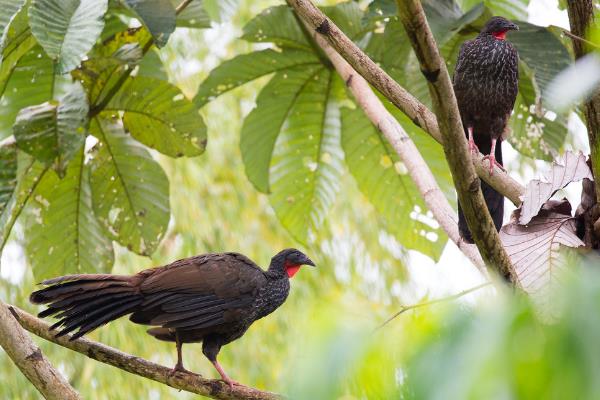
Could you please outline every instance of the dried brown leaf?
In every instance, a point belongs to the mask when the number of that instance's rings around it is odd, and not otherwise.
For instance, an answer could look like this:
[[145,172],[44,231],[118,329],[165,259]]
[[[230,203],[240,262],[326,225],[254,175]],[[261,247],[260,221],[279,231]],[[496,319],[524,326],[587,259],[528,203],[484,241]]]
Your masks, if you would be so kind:
[[522,201],[519,224],[528,224],[538,213],[544,204],[559,190],[565,187],[572,182],[579,181],[585,178],[593,179],[592,174],[586,162],[586,156],[582,153],[567,152],[564,157],[560,162],[553,162],[550,173],[545,177],[545,181],[536,179],[531,181],[527,184],[525,194],[521,197]]
[[566,267],[565,259],[561,255],[561,247],[579,248],[585,245],[576,234],[576,224],[575,219],[571,217],[569,204],[565,201],[550,201],[546,203],[538,215],[534,217],[529,224],[525,226],[517,223],[519,210],[515,211],[512,221],[501,229],[500,237],[513,264],[518,277],[518,285],[533,296],[548,296],[554,284],[558,283],[560,276]]

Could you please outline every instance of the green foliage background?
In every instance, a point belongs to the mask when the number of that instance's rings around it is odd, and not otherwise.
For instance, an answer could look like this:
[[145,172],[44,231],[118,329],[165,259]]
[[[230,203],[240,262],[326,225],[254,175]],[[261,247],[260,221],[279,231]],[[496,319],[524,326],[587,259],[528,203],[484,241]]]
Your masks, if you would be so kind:
[[[104,46],[79,42],[92,56],[79,67],[81,50],[53,53],[52,36],[34,26],[8,34],[25,41],[14,48],[27,52],[21,59],[10,58],[5,47],[0,71],[3,93],[0,110],[0,137],[14,133],[25,149],[46,148],[53,134],[29,135],[33,123],[54,127],[64,114],[72,127],[77,125],[77,107],[101,105],[105,89],[132,67],[137,72],[88,124],[89,132],[101,141],[91,150],[79,146],[32,158],[21,153],[18,160],[0,152],[1,206],[9,197],[17,176],[20,191],[35,185],[23,171],[42,176],[31,201],[19,217],[6,248],[25,257],[3,258],[0,299],[36,313],[26,300],[40,278],[79,271],[109,271],[126,274],[203,252],[240,251],[266,267],[273,253],[290,245],[304,248],[319,268],[302,270],[293,280],[291,298],[273,315],[256,323],[243,338],[224,348],[219,359],[231,376],[239,382],[303,399],[362,398],[595,398],[600,367],[594,345],[600,332],[598,276],[590,269],[598,260],[587,260],[583,279],[574,279],[556,297],[564,312],[550,326],[542,321],[525,298],[485,289],[458,302],[407,313],[380,330],[376,327],[403,304],[420,300],[411,294],[423,283],[411,281],[409,249],[438,260],[447,240],[435,225],[418,221],[414,214],[427,213],[400,162],[348,96],[340,80],[310,44],[288,10],[277,1],[195,1],[177,18],[178,30],[142,7],[148,2],[110,1],[101,36]],[[522,56],[522,78],[511,144],[524,155],[521,168],[560,153],[571,140],[567,135],[568,111],[551,120],[536,108],[550,79],[570,62],[570,55],[554,31],[520,23],[523,33],[514,39]],[[394,13],[394,1],[347,2],[325,11],[370,54],[427,105],[427,88]],[[42,349],[86,399],[185,398],[192,397],[38,340]],[[528,0],[443,2],[436,7],[426,2],[430,22],[451,68],[459,47],[489,15],[497,13],[525,21]],[[174,346],[152,340],[141,327],[122,320],[91,333],[90,338],[165,365],[175,364]],[[440,147],[396,110],[390,107],[417,144],[452,202],[454,196]],[[39,396],[6,356],[0,352],[0,398],[33,399]],[[217,376],[197,345],[185,345],[186,368],[209,377]],[[127,18],[113,16],[140,17],[148,27],[122,34]],[[102,2],[83,1],[92,16],[102,12]],[[1,244],[5,242],[7,214],[0,208]],[[57,71],[70,71],[82,86],[73,87],[68,74],[49,79]],[[45,7],[56,0],[33,0],[29,7]],[[178,1],[160,1],[165,16]],[[157,45],[141,58],[152,33]],[[71,99],[83,86],[88,102]],[[72,34],[93,36],[94,24]],[[11,129],[20,114],[23,136]],[[75,190],[80,194],[75,204],[67,194]],[[316,138],[301,135],[309,125]],[[117,182],[110,180],[116,167],[121,171]],[[14,2],[0,2],[8,14]],[[13,279],[25,263],[23,279]],[[116,216],[109,198],[122,209]],[[21,108],[43,104],[25,114]],[[44,206],[47,193],[56,201]],[[80,238],[75,247],[68,234]],[[143,227],[130,222],[139,216]],[[29,11],[29,21],[35,21],[35,11]],[[337,1],[318,3],[332,7]]]

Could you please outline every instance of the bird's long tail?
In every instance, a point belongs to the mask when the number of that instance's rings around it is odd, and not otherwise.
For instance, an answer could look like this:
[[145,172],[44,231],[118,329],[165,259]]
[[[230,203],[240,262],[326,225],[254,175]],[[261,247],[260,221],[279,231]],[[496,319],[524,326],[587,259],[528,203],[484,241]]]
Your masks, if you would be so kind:
[[[504,212],[504,197],[490,186],[485,181],[481,180],[481,189],[487,206],[497,231],[502,227]],[[469,243],[473,243],[472,235],[468,228],[465,217],[459,202],[458,204],[459,232],[462,238]],[[489,154],[491,150],[491,141],[489,136],[481,135],[475,135],[475,142],[482,154]],[[501,146],[501,138],[499,138],[495,150],[495,157],[497,162],[501,165],[503,165]]]
[[70,339],[74,340],[96,328],[120,317],[130,313],[143,301],[143,296],[138,292],[131,276],[125,276],[106,274],[80,274],[60,277],[41,282],[49,287],[33,292],[30,296],[30,301],[35,304],[48,304],[48,308],[40,313],[39,318],[53,315],[60,320],[53,325],[51,329],[61,328],[56,337],[62,336],[74,330],[79,329]]

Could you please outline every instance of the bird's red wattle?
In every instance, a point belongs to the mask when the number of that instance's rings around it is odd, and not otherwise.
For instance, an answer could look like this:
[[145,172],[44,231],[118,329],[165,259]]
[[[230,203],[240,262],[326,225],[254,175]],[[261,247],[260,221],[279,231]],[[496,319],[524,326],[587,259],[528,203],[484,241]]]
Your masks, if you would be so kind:
[[500,32],[494,32],[493,35],[496,39],[500,40],[504,40],[506,39],[506,35],[507,31],[502,31]]
[[285,263],[286,271],[287,273],[289,278],[291,278],[297,273],[301,266],[300,264],[292,264],[287,262]]

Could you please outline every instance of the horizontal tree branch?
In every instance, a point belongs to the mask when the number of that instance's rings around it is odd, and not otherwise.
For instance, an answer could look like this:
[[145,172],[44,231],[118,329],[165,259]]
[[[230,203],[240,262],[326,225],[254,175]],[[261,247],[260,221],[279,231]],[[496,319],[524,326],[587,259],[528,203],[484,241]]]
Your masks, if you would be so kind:
[[423,72],[427,79],[438,123],[443,138],[444,150],[453,178],[458,197],[470,231],[484,261],[489,266],[495,269],[503,276],[517,285],[518,279],[509,257],[503,246],[486,205],[480,186],[480,182],[471,162],[464,162],[471,158],[451,80],[444,61],[441,57],[421,4],[420,0],[397,0],[400,17]]
[[42,395],[45,399],[54,400],[77,400],[81,398],[77,392],[71,387],[67,381],[51,364],[46,358],[38,347],[20,325],[8,306],[0,300],[0,346],[3,348],[14,363]]
[[228,400],[280,400],[284,397],[277,394],[243,386],[236,385],[232,387],[220,380],[206,379],[197,374],[180,372],[173,373],[172,369],[123,352],[100,343],[85,338],[69,341],[70,335],[56,338],[55,332],[49,330],[49,324],[14,306],[9,306],[15,316],[22,327],[37,336],[54,343],[82,354],[97,361],[113,366],[133,374],[159,382],[179,390],[183,390],[215,399]]
[[358,104],[373,124],[380,130],[399,156],[406,167],[410,176],[417,187],[428,208],[433,214],[435,219],[448,236],[476,267],[485,273],[485,266],[476,246],[465,242],[459,235],[456,212],[452,208],[437,183],[429,167],[421,155],[417,147],[395,118],[385,107],[362,76],[356,72],[348,62],[320,35],[313,30],[312,37],[317,44],[329,59],[352,93]]
[[[380,67],[372,60],[309,0],[287,0],[288,5],[292,7],[300,18],[306,22],[311,29],[321,34],[328,42],[350,65],[374,87],[410,118],[415,124],[423,129],[433,137],[438,143],[442,144],[442,138],[436,117],[428,108],[395,81]],[[506,197],[517,206],[521,203],[520,197],[525,191],[524,187],[499,168],[495,167],[494,174],[490,176],[488,162],[484,160],[482,153],[472,156],[476,171],[480,178],[486,181],[495,189]]]

